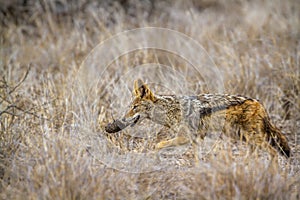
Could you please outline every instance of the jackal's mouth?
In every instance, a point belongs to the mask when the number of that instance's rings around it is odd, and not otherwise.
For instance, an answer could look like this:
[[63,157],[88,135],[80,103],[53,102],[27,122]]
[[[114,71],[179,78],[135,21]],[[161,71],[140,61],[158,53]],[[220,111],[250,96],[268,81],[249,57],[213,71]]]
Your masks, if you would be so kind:
[[140,118],[140,115],[137,115],[137,116],[133,118],[133,123],[131,125],[132,128],[139,120]]
[[140,115],[138,115],[134,117],[129,120],[124,119],[120,120],[115,120],[111,123],[108,123],[105,127],[106,132],[111,133],[119,132],[120,131],[124,129],[128,126],[130,125],[132,127],[139,121],[140,117]]
[[126,128],[129,124],[127,124],[119,120],[115,120],[111,123],[108,123],[105,127],[106,132],[111,133],[119,132],[120,131]]

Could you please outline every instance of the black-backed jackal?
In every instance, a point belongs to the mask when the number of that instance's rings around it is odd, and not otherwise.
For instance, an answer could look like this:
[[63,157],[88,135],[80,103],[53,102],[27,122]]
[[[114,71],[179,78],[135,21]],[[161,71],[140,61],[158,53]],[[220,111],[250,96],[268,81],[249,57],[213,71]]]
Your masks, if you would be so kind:
[[155,145],[157,149],[184,144],[191,142],[196,146],[198,138],[203,139],[208,129],[214,127],[221,131],[226,135],[234,139],[242,140],[254,147],[259,147],[268,151],[272,156],[276,156],[276,148],[283,156],[290,157],[290,148],[286,137],[282,134],[280,130],[272,124],[266,111],[262,105],[257,100],[237,95],[219,94],[202,94],[194,96],[155,95],[144,82],[137,79],[134,83],[134,88],[133,92],[135,97],[123,119],[117,120],[106,127],[106,132],[117,132],[125,128],[129,125],[133,125],[145,119],[149,119],[156,123],[163,125],[179,132],[179,136],[170,140],[163,141]]

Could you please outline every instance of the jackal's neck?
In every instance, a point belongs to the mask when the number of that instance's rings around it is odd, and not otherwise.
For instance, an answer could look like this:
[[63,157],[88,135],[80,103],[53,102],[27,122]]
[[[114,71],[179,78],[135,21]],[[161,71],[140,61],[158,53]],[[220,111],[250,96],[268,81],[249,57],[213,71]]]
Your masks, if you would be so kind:
[[155,99],[154,105],[155,105],[152,113],[150,117],[151,120],[159,124],[169,127],[171,127],[180,122],[182,118],[181,112],[181,108],[179,99],[175,96],[169,95],[155,95]]

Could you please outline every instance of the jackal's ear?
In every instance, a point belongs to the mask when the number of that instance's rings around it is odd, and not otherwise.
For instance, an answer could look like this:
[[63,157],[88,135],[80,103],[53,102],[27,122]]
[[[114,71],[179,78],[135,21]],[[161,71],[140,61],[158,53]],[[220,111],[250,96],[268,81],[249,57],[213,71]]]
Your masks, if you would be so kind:
[[153,93],[147,85],[140,79],[136,80],[135,79],[134,86],[134,94],[137,98],[138,97],[145,99],[154,101],[155,99],[155,97]]

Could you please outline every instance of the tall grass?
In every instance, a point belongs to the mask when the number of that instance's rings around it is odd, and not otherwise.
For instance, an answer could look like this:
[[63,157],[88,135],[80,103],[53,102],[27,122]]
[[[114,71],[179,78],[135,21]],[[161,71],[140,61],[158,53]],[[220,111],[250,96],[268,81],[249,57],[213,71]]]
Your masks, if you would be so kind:
[[[300,117],[300,101],[299,97],[300,85],[300,4],[297,0],[281,1],[221,1],[216,0],[183,2],[179,1],[72,1],[62,0],[58,1],[1,1],[0,54],[0,192],[1,199],[204,199],[299,199]],[[260,99],[270,114],[271,120],[287,135],[292,151],[292,157],[288,161],[281,157],[278,162],[272,162],[259,151],[260,156],[247,154],[247,149],[243,143],[234,143],[216,138],[209,138],[204,141],[202,149],[204,156],[198,167],[194,165],[192,148],[188,145],[171,151],[156,153],[153,148],[157,142],[176,133],[148,122],[116,134],[106,134],[103,130],[103,125],[121,115],[129,102],[132,86],[132,81],[126,78],[124,86],[118,82],[122,74],[136,66],[149,63],[158,63],[170,66],[179,71],[184,72],[189,68],[189,64],[177,56],[158,50],[141,50],[124,55],[111,64],[109,75],[102,77],[99,87],[88,96],[78,95],[75,78],[81,63],[90,51],[100,42],[121,31],[144,26],[156,26],[170,28],[184,33],[198,41],[206,50],[213,61],[219,68],[224,79],[224,92],[244,95]],[[206,86],[200,82],[201,77],[186,75],[191,92],[210,92]],[[169,88],[152,84],[157,93],[180,91],[180,85],[165,83]],[[148,68],[143,68],[146,72],[140,74],[147,79]],[[217,147],[211,150],[211,143]],[[170,77],[176,78],[176,74],[171,74]]]

